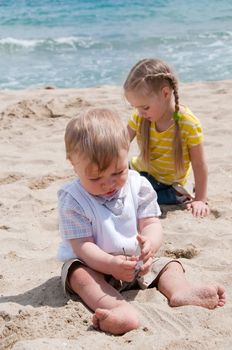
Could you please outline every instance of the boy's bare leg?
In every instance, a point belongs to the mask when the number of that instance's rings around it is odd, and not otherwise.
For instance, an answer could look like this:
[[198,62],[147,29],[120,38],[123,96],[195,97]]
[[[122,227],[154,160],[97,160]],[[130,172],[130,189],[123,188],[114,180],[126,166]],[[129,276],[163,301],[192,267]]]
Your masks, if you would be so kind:
[[92,270],[87,267],[80,266],[72,272],[69,278],[69,283],[71,287],[80,297],[95,313],[92,320],[94,327],[98,327],[103,331],[109,332],[113,334],[122,334],[139,327],[138,315],[135,309],[127,302],[123,298],[120,293],[105,281],[103,274]]
[[208,286],[204,285],[194,286],[190,285],[185,278],[183,270],[180,264],[176,262],[170,262],[167,266],[161,275],[158,284],[158,290],[167,297],[170,306],[176,307],[186,305],[192,305],[201,306],[209,309],[213,309],[219,306],[224,306],[226,298],[225,297],[225,289],[221,286]]

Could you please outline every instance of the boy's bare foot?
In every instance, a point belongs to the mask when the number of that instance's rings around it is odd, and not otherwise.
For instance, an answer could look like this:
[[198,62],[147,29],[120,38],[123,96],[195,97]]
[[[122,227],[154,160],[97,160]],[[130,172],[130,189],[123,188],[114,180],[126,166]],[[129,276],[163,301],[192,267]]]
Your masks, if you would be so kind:
[[202,287],[189,287],[183,290],[176,293],[170,298],[169,303],[170,306],[174,307],[186,305],[194,305],[204,307],[209,309],[213,309],[218,306],[223,307],[226,301],[224,288],[220,286],[212,287],[204,286]]
[[92,319],[94,327],[102,330],[103,331],[108,332],[115,335],[123,334],[134,329],[137,329],[139,326],[138,316],[136,312],[132,306],[128,304],[124,303],[124,304],[118,306],[112,309],[104,309],[98,308],[95,312]]

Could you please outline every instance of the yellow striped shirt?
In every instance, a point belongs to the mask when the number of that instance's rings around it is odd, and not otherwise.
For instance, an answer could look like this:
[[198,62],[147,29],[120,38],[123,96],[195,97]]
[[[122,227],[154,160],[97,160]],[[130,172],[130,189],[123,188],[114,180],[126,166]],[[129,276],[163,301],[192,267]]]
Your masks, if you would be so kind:
[[[160,132],[157,131],[154,122],[151,123],[150,130],[150,164],[149,170],[142,160],[140,156],[134,157],[131,160],[131,164],[134,169],[138,171],[144,171],[148,172],[159,182],[166,184],[178,183],[184,185],[186,182],[190,172],[191,165],[189,155],[189,149],[193,146],[200,144],[203,140],[202,128],[199,120],[192,113],[188,108],[185,108],[184,114],[180,114],[179,124],[181,131],[185,173],[177,178],[175,169],[172,144],[174,135],[175,127],[173,123],[167,130]],[[131,129],[136,132],[137,142],[141,139],[140,127],[142,118],[135,113],[134,112],[128,123]]]

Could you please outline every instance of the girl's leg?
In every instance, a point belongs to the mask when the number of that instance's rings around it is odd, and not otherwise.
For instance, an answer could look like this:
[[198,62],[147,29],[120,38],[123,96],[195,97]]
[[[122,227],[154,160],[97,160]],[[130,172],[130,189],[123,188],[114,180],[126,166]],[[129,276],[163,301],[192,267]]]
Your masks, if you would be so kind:
[[73,291],[80,296],[87,306],[95,312],[93,316],[93,325],[97,328],[98,326],[101,330],[115,334],[122,334],[139,327],[138,315],[133,307],[124,300],[120,293],[105,281],[104,275],[89,268],[81,265],[80,265],[69,274],[69,284]]
[[162,205],[163,204],[169,205],[174,204],[180,204],[180,202],[177,197],[176,192],[172,186],[170,185],[168,185],[158,182],[153,176],[146,172],[140,172],[140,175],[146,177],[151,184],[154,189],[157,193],[157,200],[158,204]]
[[158,290],[167,297],[170,306],[176,307],[186,305],[192,305],[201,306],[209,309],[213,309],[219,306],[224,306],[225,302],[225,289],[221,286],[208,286],[204,285],[200,286],[193,286],[186,281],[182,266],[177,262],[170,262],[166,267],[162,273],[159,279],[158,286]]
[[178,199],[175,190],[171,187],[173,186],[168,186],[167,188],[159,191],[157,191],[157,201],[159,205],[172,205],[181,204],[181,203]]

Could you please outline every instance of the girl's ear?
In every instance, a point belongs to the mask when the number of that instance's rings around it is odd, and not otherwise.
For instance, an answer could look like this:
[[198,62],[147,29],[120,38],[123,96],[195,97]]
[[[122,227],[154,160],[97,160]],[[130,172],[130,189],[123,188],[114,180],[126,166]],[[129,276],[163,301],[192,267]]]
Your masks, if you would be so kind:
[[165,99],[168,98],[170,98],[171,91],[169,87],[168,86],[164,86],[162,89],[162,94]]

